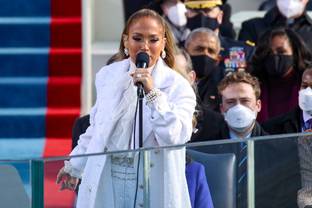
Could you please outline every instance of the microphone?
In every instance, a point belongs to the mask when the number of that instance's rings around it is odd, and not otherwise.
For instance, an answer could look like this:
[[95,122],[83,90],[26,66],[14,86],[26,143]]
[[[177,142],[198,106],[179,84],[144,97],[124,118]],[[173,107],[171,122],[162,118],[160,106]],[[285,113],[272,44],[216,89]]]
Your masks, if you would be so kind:
[[139,68],[148,68],[149,62],[149,55],[145,52],[141,52],[137,54],[136,59],[136,67]]
[[[135,64],[137,68],[148,68],[149,62],[149,55],[145,52],[141,52],[137,54],[136,58],[136,62]],[[139,87],[143,87],[143,84],[140,82],[139,82],[135,84]]]

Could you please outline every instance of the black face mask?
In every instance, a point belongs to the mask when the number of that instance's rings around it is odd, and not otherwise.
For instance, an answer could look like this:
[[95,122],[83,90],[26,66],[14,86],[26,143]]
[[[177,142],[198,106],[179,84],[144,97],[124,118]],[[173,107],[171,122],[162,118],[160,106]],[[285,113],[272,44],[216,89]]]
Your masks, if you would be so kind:
[[191,30],[193,30],[197,28],[204,27],[208,28],[214,31],[215,30],[218,28],[219,28],[219,24],[216,18],[213,18],[205,16],[203,14],[199,14],[194,17],[190,18],[187,19],[187,27]]
[[284,74],[288,72],[288,71],[293,65],[294,64],[293,57],[292,55],[269,55],[265,60],[265,64],[264,62],[265,69],[270,76],[275,77],[283,77]]
[[217,60],[213,59],[208,56],[204,55],[200,55],[198,56],[191,56],[191,58],[194,70],[196,74],[196,77],[200,79],[206,77],[210,76],[218,67],[217,62]]

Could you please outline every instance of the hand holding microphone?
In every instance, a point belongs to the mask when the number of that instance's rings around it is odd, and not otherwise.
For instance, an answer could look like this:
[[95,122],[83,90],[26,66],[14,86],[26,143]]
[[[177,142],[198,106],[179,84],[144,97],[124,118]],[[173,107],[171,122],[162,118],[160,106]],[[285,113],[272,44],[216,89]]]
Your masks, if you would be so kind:
[[149,61],[149,57],[147,53],[143,52],[141,52],[137,54],[136,59],[136,66],[137,68],[131,75],[133,78],[134,83],[137,85],[142,85],[144,90],[146,94],[148,93],[154,88],[153,81],[152,77],[150,73],[146,68],[148,68]]

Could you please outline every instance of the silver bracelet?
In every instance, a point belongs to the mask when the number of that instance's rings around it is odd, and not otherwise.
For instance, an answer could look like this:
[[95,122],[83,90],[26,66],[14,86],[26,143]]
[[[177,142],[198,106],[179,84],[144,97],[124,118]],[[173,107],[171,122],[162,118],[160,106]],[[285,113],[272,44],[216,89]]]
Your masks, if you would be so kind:
[[149,103],[154,103],[157,98],[161,96],[161,91],[158,89],[155,88],[153,89],[147,94],[146,95],[146,102]]

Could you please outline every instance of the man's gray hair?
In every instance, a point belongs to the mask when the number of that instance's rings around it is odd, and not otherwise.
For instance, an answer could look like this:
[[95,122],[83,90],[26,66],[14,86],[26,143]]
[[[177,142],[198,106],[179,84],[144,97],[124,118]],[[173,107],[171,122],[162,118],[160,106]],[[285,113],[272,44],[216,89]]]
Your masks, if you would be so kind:
[[191,41],[192,42],[194,38],[197,34],[204,33],[208,35],[206,36],[211,36],[217,41],[218,49],[219,51],[221,47],[221,45],[220,40],[218,36],[215,32],[210,29],[202,27],[200,28],[198,28],[192,31],[191,32],[188,36],[186,40],[185,41],[184,48],[187,48]]

